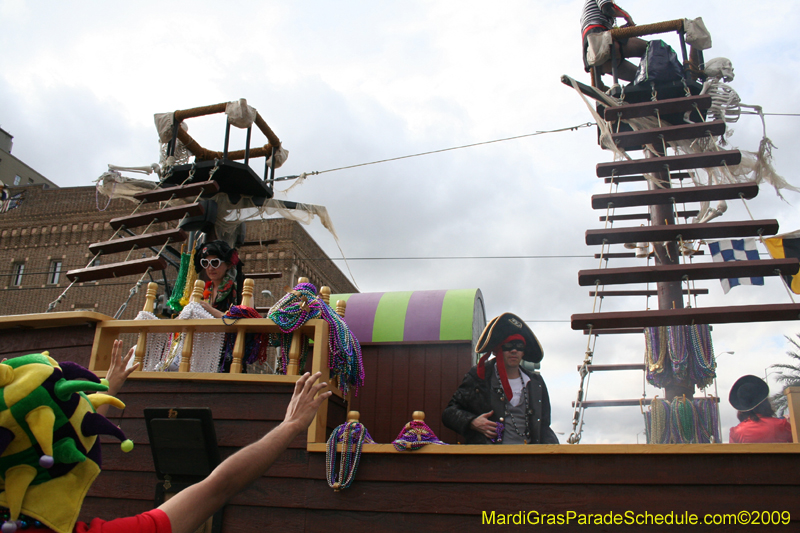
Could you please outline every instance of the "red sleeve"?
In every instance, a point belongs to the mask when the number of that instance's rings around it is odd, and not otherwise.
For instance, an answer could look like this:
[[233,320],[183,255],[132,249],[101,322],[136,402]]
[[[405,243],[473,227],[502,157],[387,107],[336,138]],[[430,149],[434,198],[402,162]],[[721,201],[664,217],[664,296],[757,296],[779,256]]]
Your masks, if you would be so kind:
[[168,516],[162,511],[158,509],[154,509],[145,513],[135,516],[106,521],[96,518],[88,525],[83,522],[77,522],[73,533],[171,533],[171,526]]

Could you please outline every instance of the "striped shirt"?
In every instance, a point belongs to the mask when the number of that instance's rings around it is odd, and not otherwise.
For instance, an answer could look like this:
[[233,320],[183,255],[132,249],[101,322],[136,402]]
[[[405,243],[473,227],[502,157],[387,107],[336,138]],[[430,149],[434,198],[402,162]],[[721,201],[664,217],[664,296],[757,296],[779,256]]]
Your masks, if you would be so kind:
[[[609,31],[613,26],[616,18],[606,16],[602,11],[603,6],[610,4],[614,5],[613,0],[586,0],[581,17],[582,35],[585,35],[587,30],[593,27],[602,27]],[[621,11],[616,5],[614,11]]]

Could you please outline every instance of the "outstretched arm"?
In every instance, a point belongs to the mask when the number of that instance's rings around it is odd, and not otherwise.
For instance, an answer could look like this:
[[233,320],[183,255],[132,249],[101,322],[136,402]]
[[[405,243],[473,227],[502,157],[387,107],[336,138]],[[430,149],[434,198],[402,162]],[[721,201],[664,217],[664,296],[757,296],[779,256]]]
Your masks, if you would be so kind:
[[298,380],[284,419],[282,423],[258,441],[242,449],[224,461],[204,480],[182,491],[163,504],[158,508],[167,514],[171,523],[173,533],[192,533],[228,500],[248,486],[264,473],[288,446],[295,437],[307,429],[323,401],[331,395],[330,391],[317,395],[323,388],[328,387],[326,383],[316,383],[321,374],[318,372],[312,376],[307,373]]
[[[110,365],[106,377],[109,384],[109,388],[106,394],[114,396],[119,392],[129,375],[139,367],[139,362],[129,368],[127,367],[134,354],[135,347],[131,347],[124,359],[121,355],[122,353],[122,340],[115,340],[112,348]],[[109,406],[107,404],[97,407],[97,413],[106,416]]]

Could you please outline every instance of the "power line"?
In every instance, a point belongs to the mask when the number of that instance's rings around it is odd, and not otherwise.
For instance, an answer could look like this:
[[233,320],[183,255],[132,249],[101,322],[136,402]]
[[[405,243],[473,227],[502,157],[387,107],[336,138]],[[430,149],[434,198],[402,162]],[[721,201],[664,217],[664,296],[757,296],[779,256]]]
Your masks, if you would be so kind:
[[[460,260],[483,259],[552,259],[575,258],[594,258],[594,255],[536,255],[514,256],[440,256],[418,257],[370,257],[346,258],[347,261],[369,261],[392,260]],[[307,260],[317,261],[326,260],[337,261],[346,259],[344,258],[311,258]]]
[[796,113],[762,113],[763,115],[768,116],[793,116],[795,117],[800,116],[800,114]]
[[[475,143],[459,146],[424,152],[380,160],[341,167],[320,171],[315,171],[307,173],[307,175],[315,175],[347,169],[388,162],[444,152],[490,144],[546,134],[563,132],[568,131],[576,131],[579,129],[591,127],[597,124],[592,122],[588,122],[582,124],[558,129],[537,131],[532,133],[509,137]],[[276,179],[276,181],[290,179],[300,177],[298,176],[287,176]]]

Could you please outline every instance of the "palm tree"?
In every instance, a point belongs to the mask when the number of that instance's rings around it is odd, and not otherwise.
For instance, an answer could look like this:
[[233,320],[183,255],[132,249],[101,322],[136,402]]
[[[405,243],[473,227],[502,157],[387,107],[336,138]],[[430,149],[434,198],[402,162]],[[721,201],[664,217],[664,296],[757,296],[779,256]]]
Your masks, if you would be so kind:
[[[797,340],[786,336],[786,339],[796,348],[787,352],[787,355],[794,360],[794,364],[775,364],[770,366],[770,368],[782,370],[783,372],[776,372],[776,380],[784,386],[784,391],[786,387],[800,386],[800,334],[796,334]],[[787,397],[782,392],[776,394],[771,397],[771,401],[779,416],[785,415],[788,409]]]

